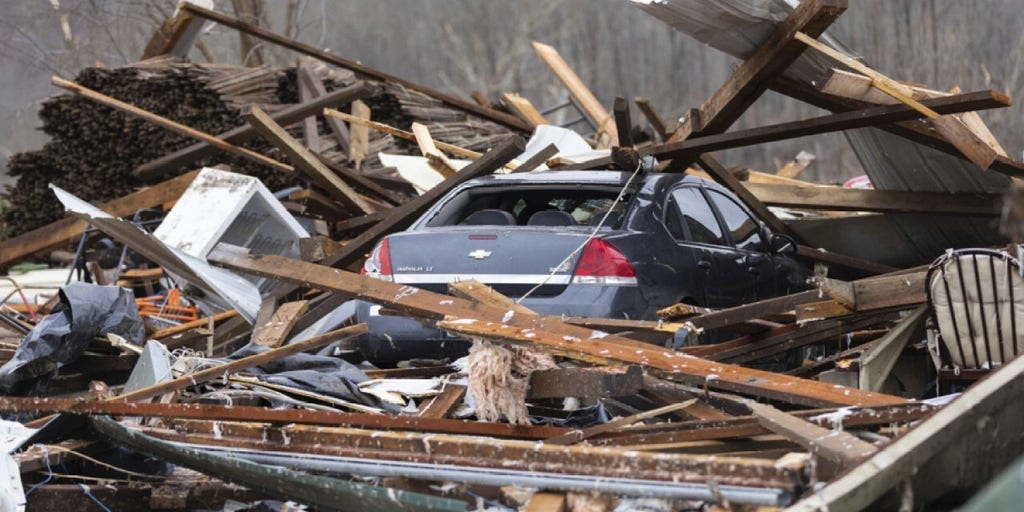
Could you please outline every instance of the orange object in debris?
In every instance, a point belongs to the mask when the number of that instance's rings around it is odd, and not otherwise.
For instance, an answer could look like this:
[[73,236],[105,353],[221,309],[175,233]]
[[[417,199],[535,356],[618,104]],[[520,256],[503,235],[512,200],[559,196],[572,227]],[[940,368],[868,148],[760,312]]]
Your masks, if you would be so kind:
[[151,296],[135,299],[141,317],[153,317],[186,322],[196,320],[198,316],[198,309],[184,298],[180,290],[174,287],[168,291],[166,296]]

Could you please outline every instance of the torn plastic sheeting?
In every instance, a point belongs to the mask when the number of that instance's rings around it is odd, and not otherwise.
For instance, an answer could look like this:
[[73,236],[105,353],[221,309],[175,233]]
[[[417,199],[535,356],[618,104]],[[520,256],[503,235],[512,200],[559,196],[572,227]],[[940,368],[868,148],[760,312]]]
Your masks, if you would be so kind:
[[[363,404],[397,414],[399,409],[359,390],[359,383],[369,380],[368,376],[361,370],[347,361],[338,358],[308,354],[294,354],[267,363],[251,370],[262,381],[269,383],[298,389]],[[238,359],[270,350],[269,348],[250,343],[229,356],[228,360]]]
[[[134,296],[130,291],[114,286],[102,286],[85,283],[73,283],[61,289],[59,295],[60,301],[51,314],[39,322],[19,345],[13,357],[0,368],[0,391],[11,393],[19,386],[18,393],[25,393],[25,385],[42,377],[52,376],[58,369],[78,359],[97,335],[114,333],[140,346],[144,340],[145,333],[143,324],[138,314]],[[45,385],[47,379],[37,384]]]
[[210,475],[279,497],[293,500],[325,510],[353,510],[462,511],[467,507],[462,501],[325,477],[213,454],[157,439],[127,428],[107,416],[93,416],[88,419],[93,428],[116,445],[125,446],[142,453]]
[[[85,221],[163,267],[183,281],[197,288],[203,292],[196,302],[211,304],[221,311],[235,308],[248,323],[253,324],[261,302],[259,291],[252,282],[232,272],[209,265],[206,261],[187,254],[166,244],[128,221],[115,218],[64,190],[51,184],[51,188],[66,209]],[[190,298],[194,298],[195,292],[189,292]]]

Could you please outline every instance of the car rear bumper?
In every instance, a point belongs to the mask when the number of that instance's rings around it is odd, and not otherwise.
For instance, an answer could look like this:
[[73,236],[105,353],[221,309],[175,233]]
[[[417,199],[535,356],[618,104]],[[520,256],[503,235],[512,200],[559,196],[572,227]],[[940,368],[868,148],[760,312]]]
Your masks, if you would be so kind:
[[[466,340],[411,318],[379,314],[379,307],[366,302],[360,302],[356,310],[356,321],[368,323],[368,333],[359,338],[359,347],[366,359],[379,364],[392,364],[399,361],[417,358],[430,359],[457,358],[467,354],[469,344]],[[529,297],[521,303],[540,314],[586,317],[641,319],[650,317],[656,308],[645,301],[637,286],[607,286],[569,285],[559,296],[547,297]]]

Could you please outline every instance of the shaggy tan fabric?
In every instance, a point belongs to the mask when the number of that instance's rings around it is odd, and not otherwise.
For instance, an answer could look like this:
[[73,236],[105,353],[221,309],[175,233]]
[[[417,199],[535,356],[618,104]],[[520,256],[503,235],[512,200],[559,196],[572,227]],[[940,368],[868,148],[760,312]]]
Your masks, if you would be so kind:
[[557,368],[553,358],[545,352],[530,348],[513,345],[506,347],[495,345],[487,341],[476,339],[469,352],[469,390],[475,400],[477,417],[483,421],[498,421],[503,413],[511,424],[526,425],[530,424],[527,411],[526,400],[530,374],[535,370]]

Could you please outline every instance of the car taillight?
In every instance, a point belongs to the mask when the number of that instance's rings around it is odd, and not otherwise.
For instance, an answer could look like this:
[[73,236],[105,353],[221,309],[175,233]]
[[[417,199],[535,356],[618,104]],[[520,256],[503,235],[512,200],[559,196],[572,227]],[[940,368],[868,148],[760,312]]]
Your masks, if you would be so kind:
[[576,266],[572,282],[578,284],[627,285],[636,285],[637,281],[634,270],[628,259],[610,243],[601,239],[592,239],[584,248]]
[[394,281],[390,258],[389,243],[388,238],[384,238],[373,250],[367,258],[361,271],[362,274],[386,281]]

